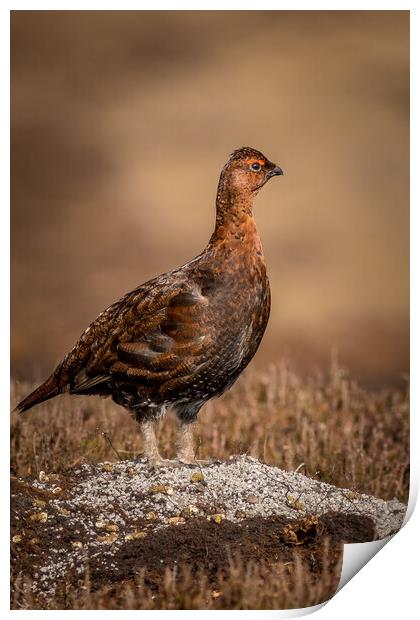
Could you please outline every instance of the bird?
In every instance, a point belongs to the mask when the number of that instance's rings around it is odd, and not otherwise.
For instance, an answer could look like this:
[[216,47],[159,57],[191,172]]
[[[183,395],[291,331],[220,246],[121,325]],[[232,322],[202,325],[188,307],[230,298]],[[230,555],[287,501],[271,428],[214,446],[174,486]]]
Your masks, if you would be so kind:
[[[61,394],[110,396],[114,402],[129,410],[139,424],[143,437],[143,455],[152,468],[200,464],[208,461],[196,459],[193,432],[199,411],[208,400],[219,396],[231,387],[256,353],[266,328],[270,313],[270,287],[261,243],[253,213],[254,198],[271,177],[284,174],[283,170],[254,148],[242,147],[233,151],[221,172],[216,195],[216,218],[214,230],[204,250],[196,257],[182,266],[148,281],[129,292],[102,312],[88,327],[47,380],[18,404],[14,411],[21,414],[36,405]],[[175,459],[164,459],[159,452],[155,425],[168,409],[174,410],[178,422]]]

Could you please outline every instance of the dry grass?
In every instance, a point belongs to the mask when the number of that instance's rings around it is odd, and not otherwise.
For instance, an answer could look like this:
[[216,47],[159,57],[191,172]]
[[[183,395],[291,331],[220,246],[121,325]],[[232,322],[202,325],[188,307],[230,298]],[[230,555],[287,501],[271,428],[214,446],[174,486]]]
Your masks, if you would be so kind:
[[[331,554],[328,539],[324,544],[324,559],[321,572],[314,572],[310,562],[301,559],[298,549],[293,552],[293,561],[273,563],[260,563],[244,560],[238,556],[230,560],[228,573],[220,571],[213,580],[203,571],[194,573],[189,566],[166,568],[163,578],[151,585],[143,571],[134,579],[121,583],[111,583],[99,587],[92,585],[88,571],[80,590],[69,587],[48,602],[48,609],[161,609],[286,609],[312,606],[331,598],[335,593],[341,573],[341,558]],[[14,582],[14,593],[11,604],[12,609],[36,609],[43,608],[31,591],[31,580],[21,575]]]
[[[233,454],[245,453],[286,470],[299,468],[299,472],[338,486],[355,489],[387,500],[396,497],[403,502],[408,499],[409,446],[408,387],[371,392],[365,390],[333,361],[328,376],[319,375],[303,379],[292,372],[285,363],[270,366],[264,374],[248,371],[229,392],[219,399],[209,402],[201,412],[197,432],[199,440],[198,455],[204,458],[208,456],[224,459]],[[141,438],[138,426],[124,410],[110,401],[92,397],[74,397],[62,396],[46,403],[19,418],[12,419],[12,469],[18,476],[35,476],[42,470],[59,472],[84,460],[94,462],[117,459],[107,437],[122,458],[132,458],[141,453]],[[159,435],[162,452],[174,456],[176,423],[171,414],[160,423]],[[27,394],[33,386],[22,383],[12,383],[13,404]]]
[[[248,370],[229,393],[207,405],[202,412],[197,430],[200,457],[212,456],[224,459],[233,454],[245,452],[286,470],[296,470],[329,483],[389,499],[394,497],[407,502],[409,487],[409,420],[408,387],[385,389],[376,393],[366,391],[333,361],[328,376],[317,375],[303,379],[290,370],[285,362],[270,367],[263,374]],[[88,577],[82,589],[77,591],[70,585],[56,597],[42,604],[32,598],[28,576],[18,574],[12,607],[30,609],[39,607],[78,609],[187,609],[200,608],[251,609],[299,607],[313,605],[332,596],[338,583],[341,566],[341,559],[328,553],[316,571],[307,556],[302,557],[297,550],[291,563],[257,563],[233,558],[228,569],[210,577],[203,572],[192,574],[188,566],[167,567],[164,578],[152,583],[141,573],[134,579],[118,583],[91,584]],[[85,460],[91,462],[118,459],[113,446],[122,458],[132,458],[141,452],[141,439],[137,425],[126,412],[107,399],[62,396],[12,421],[12,472],[20,476],[35,477],[41,470],[61,472]],[[175,421],[172,415],[160,423],[159,435],[162,452],[173,456],[175,444]],[[11,387],[13,404],[31,389],[32,385],[14,382]]]

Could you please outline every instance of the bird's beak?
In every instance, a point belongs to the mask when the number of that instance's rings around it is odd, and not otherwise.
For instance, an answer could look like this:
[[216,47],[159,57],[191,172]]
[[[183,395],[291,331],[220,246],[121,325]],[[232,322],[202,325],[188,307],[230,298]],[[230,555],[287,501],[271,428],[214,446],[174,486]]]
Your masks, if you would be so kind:
[[268,178],[279,175],[284,175],[284,172],[280,167],[276,166],[267,174]]

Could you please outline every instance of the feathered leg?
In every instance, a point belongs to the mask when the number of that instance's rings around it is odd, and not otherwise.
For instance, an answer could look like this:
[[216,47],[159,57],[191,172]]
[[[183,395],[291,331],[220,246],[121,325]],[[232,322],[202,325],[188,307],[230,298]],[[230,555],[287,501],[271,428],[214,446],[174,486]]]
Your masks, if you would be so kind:
[[195,426],[195,422],[180,420],[179,424],[177,440],[177,459],[182,464],[208,465],[216,461],[213,459],[195,459],[196,451],[194,448],[194,440],[193,433]]
[[155,429],[157,421],[155,420],[145,420],[140,422],[140,426],[143,434],[144,444],[143,454],[147,459],[151,468],[164,467],[179,467],[180,465],[179,460],[164,459],[159,453]]
[[194,448],[194,443],[193,432],[196,425],[198,413],[204,402],[200,401],[193,403],[186,403],[178,406],[175,410],[179,423],[177,441],[177,458],[180,463],[186,464],[207,465],[213,463],[215,459],[202,460],[196,459],[196,451]]
[[180,465],[178,460],[165,459],[160,455],[156,435],[156,425],[159,418],[164,413],[164,409],[156,412],[157,415],[151,415],[150,409],[136,409],[133,412],[136,419],[140,425],[143,437],[143,455],[147,458],[149,466],[153,468],[173,466],[176,467]]
[[184,463],[193,463],[195,460],[195,453],[193,439],[193,427],[195,426],[194,422],[188,422],[180,421],[179,424],[177,439],[177,456],[178,460]]

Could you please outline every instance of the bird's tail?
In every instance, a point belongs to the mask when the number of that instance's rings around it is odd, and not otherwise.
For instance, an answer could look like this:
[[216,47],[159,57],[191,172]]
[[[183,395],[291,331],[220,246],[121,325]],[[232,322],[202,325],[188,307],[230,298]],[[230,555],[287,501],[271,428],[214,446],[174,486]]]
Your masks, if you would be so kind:
[[47,380],[30,394],[22,401],[19,403],[13,411],[13,413],[21,413],[30,409],[35,405],[54,397],[63,392],[62,388],[57,385],[54,375],[51,375]]

